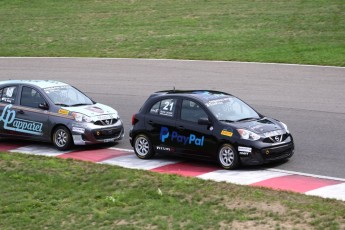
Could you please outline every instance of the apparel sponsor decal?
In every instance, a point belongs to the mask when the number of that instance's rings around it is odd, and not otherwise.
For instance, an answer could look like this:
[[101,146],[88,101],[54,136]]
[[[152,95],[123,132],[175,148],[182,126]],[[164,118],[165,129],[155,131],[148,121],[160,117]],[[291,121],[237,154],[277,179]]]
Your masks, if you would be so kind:
[[204,136],[203,136],[200,138],[193,134],[191,134],[188,136],[180,135],[178,132],[174,131],[170,134],[169,129],[166,127],[161,127],[160,136],[160,141],[164,143],[169,137],[172,142],[174,142],[175,141],[179,143],[183,143],[184,145],[191,144],[198,146],[203,146],[204,142]]
[[69,113],[69,111],[64,109],[59,109],[58,113],[64,115],[68,115]]
[[5,107],[0,118],[0,122],[3,121],[4,123],[4,129],[14,131],[26,133],[36,135],[42,135],[42,131],[43,123],[36,122],[27,120],[21,119],[16,118],[16,111],[9,109],[13,106],[10,104]]
[[221,135],[232,137],[233,133],[230,131],[226,130],[222,130],[221,133]]

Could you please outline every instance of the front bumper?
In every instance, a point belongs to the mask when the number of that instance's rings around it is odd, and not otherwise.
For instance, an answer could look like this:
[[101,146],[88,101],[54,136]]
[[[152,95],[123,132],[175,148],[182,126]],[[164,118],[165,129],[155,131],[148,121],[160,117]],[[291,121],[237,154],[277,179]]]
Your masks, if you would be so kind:
[[262,164],[279,161],[292,157],[294,153],[294,143],[290,136],[287,140],[281,143],[274,144],[260,143],[256,143],[249,146],[244,146],[242,145],[238,146],[239,151],[248,147],[248,152],[238,151],[242,165],[243,164],[248,165],[257,165]]
[[123,124],[121,120],[118,120],[115,124],[111,125],[104,126],[92,124],[93,123],[74,124],[70,129],[72,133],[73,140],[75,145],[84,145],[102,143],[116,142],[117,141],[123,139],[124,135],[124,129]]

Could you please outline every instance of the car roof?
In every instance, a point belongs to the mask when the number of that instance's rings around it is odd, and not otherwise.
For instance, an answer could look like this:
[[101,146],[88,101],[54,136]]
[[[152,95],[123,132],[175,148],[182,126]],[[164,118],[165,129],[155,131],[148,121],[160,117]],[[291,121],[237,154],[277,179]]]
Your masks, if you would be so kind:
[[67,86],[68,84],[61,82],[53,80],[8,80],[6,81],[0,81],[0,85],[4,85],[19,84],[24,84],[29,85],[36,86],[40,88],[46,88],[62,86]]
[[226,97],[233,96],[233,95],[224,92],[212,90],[164,90],[162,91],[158,91],[152,94],[151,97],[167,95],[186,96],[192,98],[198,99],[204,102],[217,99]]

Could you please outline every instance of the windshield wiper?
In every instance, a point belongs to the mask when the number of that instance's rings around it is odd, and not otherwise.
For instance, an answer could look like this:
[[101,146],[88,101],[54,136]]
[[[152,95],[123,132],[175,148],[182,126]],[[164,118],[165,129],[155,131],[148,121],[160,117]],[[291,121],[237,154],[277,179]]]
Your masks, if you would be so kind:
[[235,121],[237,122],[249,120],[251,120],[255,119],[255,120],[259,118],[251,117],[247,117],[249,118],[245,118],[237,120]]
[[56,103],[55,105],[66,107],[67,107],[71,106],[66,104],[61,103]]
[[235,122],[232,120],[228,120],[224,119],[222,120],[218,120],[221,121],[229,123]]

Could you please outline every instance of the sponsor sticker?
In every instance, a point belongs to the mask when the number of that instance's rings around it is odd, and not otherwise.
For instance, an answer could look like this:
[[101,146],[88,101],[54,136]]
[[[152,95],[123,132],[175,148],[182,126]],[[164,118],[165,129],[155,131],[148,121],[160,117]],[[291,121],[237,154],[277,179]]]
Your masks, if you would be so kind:
[[68,115],[69,113],[69,111],[64,109],[59,109],[58,113],[64,115]]
[[269,137],[276,136],[284,134],[284,131],[282,130],[274,130],[276,131],[272,131],[264,133],[265,138],[266,137]]
[[252,148],[248,147],[245,147],[239,146],[238,149],[239,152],[244,152],[251,153],[252,152]]
[[104,143],[113,142],[115,141],[115,138],[110,138],[112,139],[104,139],[103,141]]
[[171,135],[168,128],[166,127],[161,127],[160,136],[160,141],[164,143],[167,139],[173,142],[177,142],[182,144],[184,145],[191,144],[189,145],[203,146],[205,137],[203,136],[199,137],[194,134],[190,134],[189,136],[182,135],[175,131],[171,132]]
[[157,146],[156,149],[159,150],[164,151],[173,152],[176,150],[173,148],[162,146]]
[[228,137],[232,137],[233,133],[227,130],[222,130],[221,133],[221,135],[228,136]]
[[96,117],[98,118],[96,119],[101,120],[105,120],[112,119],[112,116],[108,115],[101,115]]
[[220,98],[222,99],[217,99],[208,101],[206,104],[207,107],[213,106],[226,103],[226,102],[230,102],[234,99],[230,98]]
[[31,134],[36,135],[42,135],[42,131],[43,123],[27,120],[16,118],[16,112],[15,110],[11,110],[12,105],[10,104],[5,107],[0,117],[0,122],[2,121],[4,124],[4,129],[14,131]]
[[74,132],[83,133],[81,134],[85,133],[85,129],[84,128],[76,127],[72,127],[72,131]]
[[102,108],[95,106],[88,106],[86,109],[93,112],[100,113],[104,113],[104,110]]

